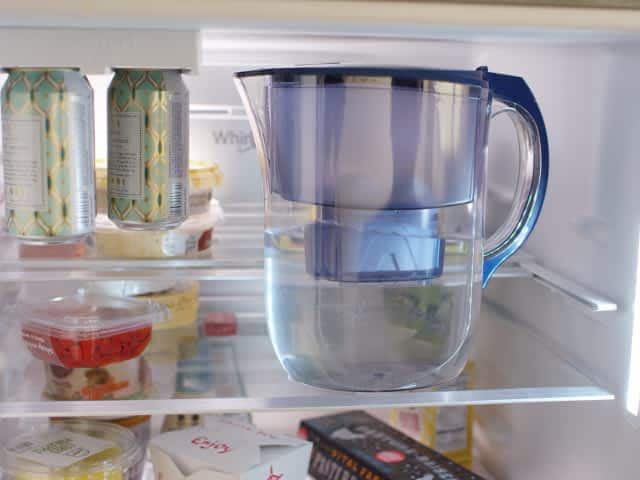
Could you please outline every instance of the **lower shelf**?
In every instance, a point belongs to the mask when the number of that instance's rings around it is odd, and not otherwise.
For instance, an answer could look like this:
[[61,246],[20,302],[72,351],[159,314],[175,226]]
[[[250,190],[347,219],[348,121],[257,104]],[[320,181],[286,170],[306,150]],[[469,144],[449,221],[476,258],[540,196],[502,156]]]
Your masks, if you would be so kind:
[[[54,401],[44,397],[45,375],[43,363],[35,360],[19,341],[20,335],[11,322],[3,322],[0,370],[0,417],[97,416],[122,416],[146,414],[240,412],[249,411],[319,410],[407,406],[475,405],[574,401],[612,400],[613,395],[597,385],[546,346],[544,341],[525,328],[515,323],[488,306],[484,306],[476,336],[473,358],[476,365],[477,378],[473,389],[459,390],[445,386],[438,389],[388,393],[349,393],[324,390],[302,385],[289,380],[278,362],[268,337],[262,295],[236,297],[232,296],[201,297],[200,305],[200,333],[192,345],[190,357],[177,361],[177,355],[152,353],[144,354],[150,373],[146,398],[123,400],[77,401]],[[215,312],[233,312],[237,320],[237,332],[234,336],[218,337],[204,335],[203,323]]]
[[[264,414],[256,414],[235,419],[239,421],[246,421],[267,432],[296,436],[300,422],[305,419],[326,414],[326,412],[303,412],[299,413],[287,412],[286,413]],[[31,428],[47,424],[48,419],[0,419],[0,446],[13,437]],[[494,476],[489,471],[483,463],[483,456],[474,448],[473,459],[471,469],[475,474],[479,475],[485,480],[494,480]],[[155,480],[154,469],[148,451],[140,480]],[[150,436],[153,437],[160,434],[164,418],[160,416],[152,416],[150,423]],[[385,410],[369,410],[368,412],[374,415],[383,421],[388,421],[389,413]],[[204,417],[203,426],[207,426],[210,417]],[[312,476],[306,476],[307,480],[313,480]],[[477,443],[474,438],[473,443]]]

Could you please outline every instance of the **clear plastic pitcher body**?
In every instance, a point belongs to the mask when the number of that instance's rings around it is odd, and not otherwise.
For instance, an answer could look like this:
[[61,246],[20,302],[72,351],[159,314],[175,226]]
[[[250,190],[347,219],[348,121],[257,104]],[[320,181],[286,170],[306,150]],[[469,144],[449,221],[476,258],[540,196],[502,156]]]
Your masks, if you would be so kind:
[[481,289],[489,274],[525,240],[538,214],[546,180],[546,140],[543,126],[525,109],[504,99],[523,141],[522,173],[509,223],[487,243],[483,229],[487,137],[493,94],[486,70],[460,72],[332,66],[265,70],[236,74],[244,102],[252,114],[252,125],[265,180],[265,292],[270,335],[281,363],[293,379],[316,386],[346,390],[391,390],[424,387],[447,381],[458,374],[466,362],[480,303]]

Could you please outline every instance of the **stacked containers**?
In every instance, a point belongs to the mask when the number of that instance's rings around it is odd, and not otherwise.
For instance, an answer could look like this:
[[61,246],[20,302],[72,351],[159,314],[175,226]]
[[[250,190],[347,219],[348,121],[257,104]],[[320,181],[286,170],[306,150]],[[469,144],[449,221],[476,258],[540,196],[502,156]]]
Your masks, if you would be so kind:
[[216,166],[194,161],[189,162],[189,204],[190,216],[183,224],[173,230],[121,230],[107,218],[108,204],[107,183],[107,167],[103,161],[97,161],[96,177],[98,212],[96,235],[96,249],[99,256],[111,258],[147,258],[206,257],[211,255],[213,233],[216,226],[223,218],[223,212],[217,200],[213,199],[213,188],[221,183],[222,176]]
[[[166,308],[154,302],[86,293],[19,303],[15,309],[15,315],[20,322],[23,341],[34,357],[43,361],[45,376],[45,396],[54,400],[116,400],[142,398],[149,393],[151,386],[151,372],[142,355],[151,340],[153,323],[166,319]],[[123,419],[105,419],[119,425],[130,427],[136,434],[141,445],[145,445],[149,438],[150,418],[146,416]]]

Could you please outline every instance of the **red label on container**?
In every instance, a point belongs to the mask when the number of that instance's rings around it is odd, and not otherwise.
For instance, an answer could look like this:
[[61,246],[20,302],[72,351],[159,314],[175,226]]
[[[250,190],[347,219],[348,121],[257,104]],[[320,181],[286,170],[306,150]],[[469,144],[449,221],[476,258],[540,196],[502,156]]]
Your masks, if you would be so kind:
[[213,228],[202,233],[198,241],[198,245],[197,248],[198,252],[201,252],[207,250],[211,247],[212,239]]
[[204,324],[205,336],[232,336],[237,335],[237,320],[234,313],[227,312],[212,312],[207,314]]

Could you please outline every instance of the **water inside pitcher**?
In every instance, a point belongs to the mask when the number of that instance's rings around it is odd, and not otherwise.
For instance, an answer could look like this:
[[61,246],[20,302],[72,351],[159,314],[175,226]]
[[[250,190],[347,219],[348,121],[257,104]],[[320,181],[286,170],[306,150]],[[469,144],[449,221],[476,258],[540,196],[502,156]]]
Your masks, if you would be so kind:
[[[374,391],[408,389],[435,385],[450,380],[462,370],[467,359],[478,313],[487,259],[483,227],[487,134],[491,110],[491,92],[485,70],[466,72],[333,66],[272,69],[240,73],[235,77],[251,119],[265,182],[265,292],[268,323],[272,342],[282,364],[292,379],[315,386],[343,390]],[[526,198],[541,202],[539,174],[537,183],[530,180]],[[511,240],[498,239],[498,255],[506,251],[520,232],[510,227]],[[539,126],[529,121],[532,142],[542,146]],[[515,218],[530,218],[532,213],[517,204]],[[540,166],[528,170],[541,172]]]

